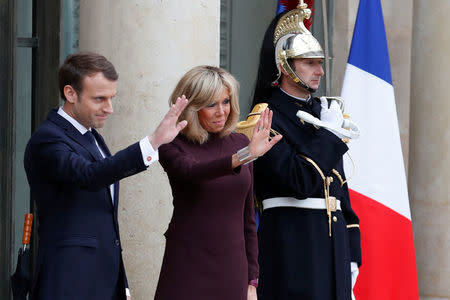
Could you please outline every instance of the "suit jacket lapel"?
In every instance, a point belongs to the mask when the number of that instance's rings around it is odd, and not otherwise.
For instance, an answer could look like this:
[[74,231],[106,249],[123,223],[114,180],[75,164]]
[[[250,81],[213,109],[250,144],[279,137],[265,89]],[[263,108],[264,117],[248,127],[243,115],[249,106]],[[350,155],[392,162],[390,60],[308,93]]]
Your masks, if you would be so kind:
[[[98,131],[93,128],[92,127],[92,132],[97,140],[98,143],[104,153],[106,157],[110,157],[111,155],[110,151],[105,142],[103,138],[98,132]],[[117,213],[118,206],[118,202],[119,196],[118,198],[119,192],[119,182],[115,182],[113,186],[114,194],[114,198],[112,202],[110,202],[114,204],[114,209]]]
[[[89,152],[92,157],[96,162],[100,160],[97,155],[93,151],[89,145],[90,142],[68,121],[64,118],[58,114],[56,109],[52,109],[49,113],[47,119],[54,123],[65,131],[66,135],[75,142],[79,144]],[[111,156],[111,154],[103,139],[99,133],[93,128],[92,131],[97,140],[97,141],[107,157]],[[114,182],[114,207],[110,197],[108,198],[109,204],[111,208],[117,211],[118,193],[119,191],[118,186],[118,182]],[[107,190],[110,196],[110,188],[108,185]]]
[[[98,132],[98,131],[93,128],[91,130],[97,141],[100,147],[105,155],[105,157],[111,157],[111,153],[105,142],[103,138]],[[119,182],[115,182],[113,185],[114,194],[114,198],[111,202],[113,205],[114,210],[117,211],[118,208]],[[108,186],[108,191],[110,191],[109,187]]]
[[71,123],[64,118],[58,114],[56,109],[52,109],[48,115],[48,119],[64,130],[67,136],[74,141],[79,144],[89,152],[95,161],[99,161],[100,159],[98,156],[90,146],[90,143],[87,138],[80,133]]
[[111,155],[111,154],[108,147],[107,146],[103,138],[98,132],[96,129],[92,128],[91,130],[97,141],[100,147],[105,155],[105,157],[110,157]]

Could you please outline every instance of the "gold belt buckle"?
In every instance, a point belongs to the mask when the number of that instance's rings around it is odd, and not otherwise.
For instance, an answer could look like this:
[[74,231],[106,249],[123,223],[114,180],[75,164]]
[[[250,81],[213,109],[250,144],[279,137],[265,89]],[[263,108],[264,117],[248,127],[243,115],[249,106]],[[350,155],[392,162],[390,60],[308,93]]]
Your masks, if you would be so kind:
[[331,212],[336,212],[337,210],[337,202],[336,197],[330,196],[329,199],[329,208]]

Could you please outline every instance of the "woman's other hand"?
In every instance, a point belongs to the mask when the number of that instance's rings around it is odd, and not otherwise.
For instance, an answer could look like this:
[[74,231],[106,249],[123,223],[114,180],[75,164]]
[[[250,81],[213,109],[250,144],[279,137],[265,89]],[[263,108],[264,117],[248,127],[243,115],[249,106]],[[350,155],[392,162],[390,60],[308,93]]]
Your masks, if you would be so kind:
[[232,167],[233,169],[239,166],[250,162],[265,154],[268,151],[279,141],[282,139],[282,135],[278,134],[272,138],[270,138],[270,133],[273,113],[270,109],[265,109],[261,114],[260,118],[257,123],[253,131],[253,135],[251,140],[248,146],[240,150],[232,156]]
[[248,146],[250,152],[253,157],[258,157],[263,155],[273,147],[282,137],[281,135],[277,135],[270,139],[269,140],[271,125],[272,121],[273,111],[267,109],[262,112],[259,120],[254,128],[252,140]]

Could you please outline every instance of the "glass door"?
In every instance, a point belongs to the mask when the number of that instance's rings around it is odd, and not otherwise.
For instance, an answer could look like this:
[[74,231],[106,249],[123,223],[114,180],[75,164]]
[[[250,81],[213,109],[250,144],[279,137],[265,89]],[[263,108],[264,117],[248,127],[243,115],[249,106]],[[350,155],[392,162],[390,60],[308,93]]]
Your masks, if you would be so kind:
[[[40,1],[36,0],[0,0],[0,59],[0,125],[0,299],[11,299],[10,277],[15,270],[18,250],[21,246],[24,220],[24,214],[35,211],[23,165],[24,150],[32,133],[45,118],[50,108],[58,106],[59,102],[57,83],[57,72],[59,64],[60,47],[61,0]],[[31,246],[33,257],[36,244],[36,234],[32,234],[33,239]],[[32,232],[36,232],[36,221]]]
[[24,214],[30,212],[30,196],[29,189],[23,164],[23,160],[26,144],[31,135],[32,125],[32,63],[33,47],[37,47],[33,34],[33,5],[32,1],[24,0],[16,0],[16,23],[17,45],[15,49],[15,100],[13,103],[13,150],[12,195],[12,204],[13,212],[12,216],[13,226],[13,233],[11,246],[13,255],[12,260],[14,267],[16,264],[17,255],[15,255],[21,246]]

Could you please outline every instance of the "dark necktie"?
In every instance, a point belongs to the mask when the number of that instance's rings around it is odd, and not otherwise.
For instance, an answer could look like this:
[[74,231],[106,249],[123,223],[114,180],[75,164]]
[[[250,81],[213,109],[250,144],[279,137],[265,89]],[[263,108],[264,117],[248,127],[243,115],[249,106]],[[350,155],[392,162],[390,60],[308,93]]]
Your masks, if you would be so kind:
[[87,139],[89,142],[89,150],[93,153],[95,154],[97,159],[102,160],[103,158],[99,149],[96,143],[96,141],[95,137],[92,132],[88,130],[84,135]]
[[[88,140],[89,150],[96,155],[97,159],[101,160],[104,159],[96,143],[96,139],[94,135],[91,131],[88,130],[83,136]],[[113,191],[112,185],[109,186],[108,191],[111,197],[112,201],[113,205],[114,203],[113,196],[112,196],[114,192]]]

